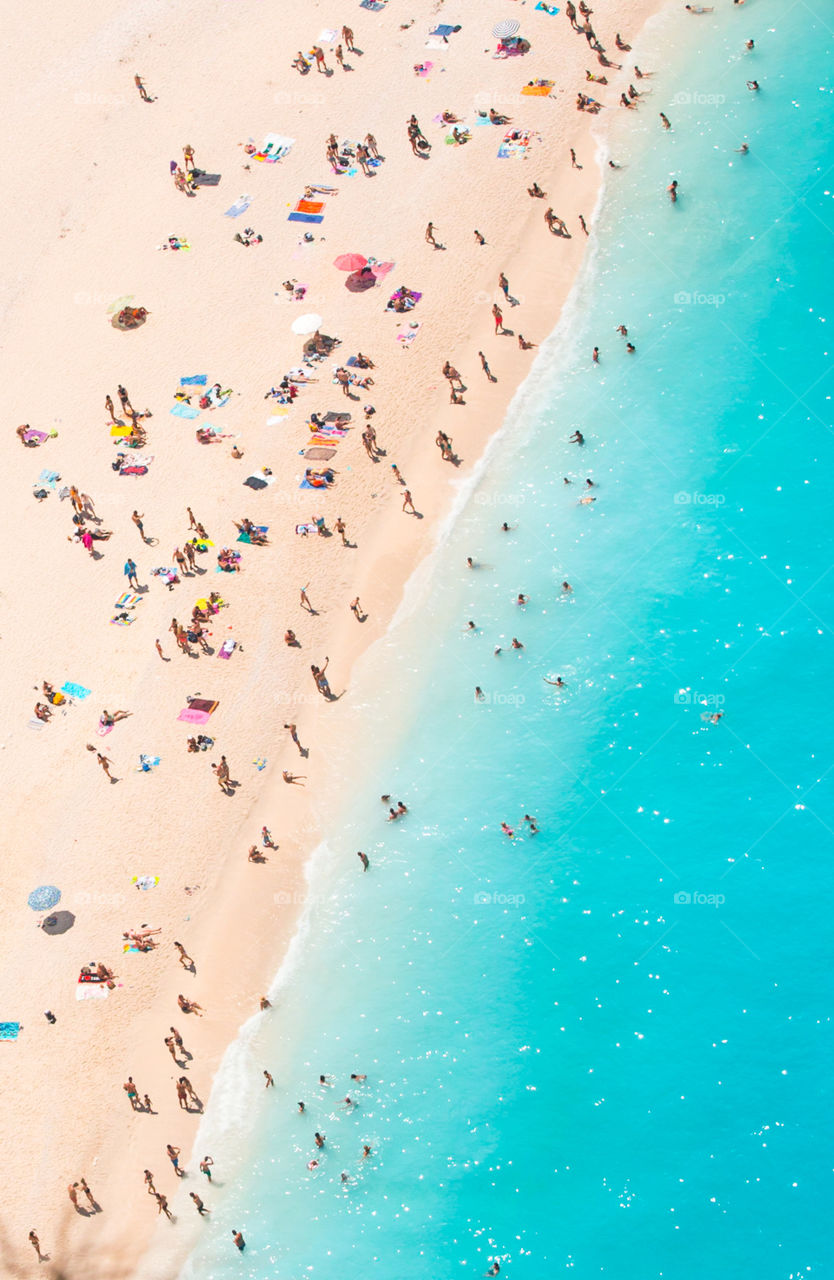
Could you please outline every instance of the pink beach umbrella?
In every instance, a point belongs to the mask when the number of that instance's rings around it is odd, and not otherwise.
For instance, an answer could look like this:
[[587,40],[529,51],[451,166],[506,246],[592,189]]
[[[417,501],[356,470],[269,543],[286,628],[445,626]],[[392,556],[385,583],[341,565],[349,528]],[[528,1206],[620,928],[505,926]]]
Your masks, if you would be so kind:
[[338,269],[342,271],[351,272],[357,271],[367,265],[367,258],[360,254],[356,253],[348,253],[337,257],[333,264]]

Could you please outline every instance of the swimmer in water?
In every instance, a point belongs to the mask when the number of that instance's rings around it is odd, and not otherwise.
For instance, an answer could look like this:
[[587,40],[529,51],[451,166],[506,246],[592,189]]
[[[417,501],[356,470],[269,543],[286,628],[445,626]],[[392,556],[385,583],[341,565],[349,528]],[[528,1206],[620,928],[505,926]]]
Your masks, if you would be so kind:
[[561,585],[563,593],[572,593],[573,589],[571,585],[567,581],[563,581]]
[[674,204],[677,200],[677,196],[678,184],[677,180],[673,180],[666,189],[671,202]]
[[555,680],[552,680],[546,677],[543,677],[544,682],[555,687],[562,688],[566,687],[565,683],[562,679],[561,676],[557,676]]
[[513,637],[511,645],[512,649],[520,650],[524,648],[524,644],[517,639],[518,638]]
[[316,1145],[318,1149],[322,1149],[325,1144],[325,1137],[321,1133],[317,1131],[314,1136],[314,1140]]
[[367,1074],[351,1073],[350,1079],[359,1082],[364,1082],[367,1078]]
[[327,1077],[323,1074],[319,1076],[319,1085],[322,1087],[333,1087],[331,1082],[327,1079]]
[[621,336],[626,337],[628,336],[628,330],[626,326],[622,324],[619,324],[616,329],[616,330]]
[[508,836],[510,839],[514,838],[514,832],[504,820],[501,824],[501,829],[504,834]]
[[299,1114],[303,1114],[305,1111],[305,1104],[303,1101],[299,1101],[297,1105]]
[[745,44],[745,48],[749,51],[753,50],[755,46],[754,40],[752,38],[747,40]]
[[660,112],[659,115],[665,130],[671,130],[671,124],[667,116],[662,112]]
[[760,87],[758,82],[756,80],[752,80],[746,82],[748,89],[755,92],[759,91]]
[[498,656],[502,653],[502,649],[499,645],[494,648],[494,656]]
[[372,1148],[368,1145],[364,1145],[363,1148],[362,1160],[369,1158],[372,1154]]
[[749,151],[749,144],[745,142],[739,148],[735,149],[738,154],[746,155]]
[[576,443],[580,445],[584,444],[584,437],[581,432],[577,429],[569,439],[569,443],[570,442]]
[[464,630],[469,632],[477,630],[476,626],[474,621],[470,620],[467,624],[466,628]]
[[516,604],[520,606],[525,606],[529,601],[529,597],[522,593],[518,593],[516,600]]
[[480,686],[475,686],[475,701],[485,701],[485,696]]
[[636,351],[636,347],[630,341],[626,345],[626,349],[627,353],[632,354]]
[[501,526],[501,531],[506,532],[512,531],[516,526],[509,526],[508,522],[503,522]]

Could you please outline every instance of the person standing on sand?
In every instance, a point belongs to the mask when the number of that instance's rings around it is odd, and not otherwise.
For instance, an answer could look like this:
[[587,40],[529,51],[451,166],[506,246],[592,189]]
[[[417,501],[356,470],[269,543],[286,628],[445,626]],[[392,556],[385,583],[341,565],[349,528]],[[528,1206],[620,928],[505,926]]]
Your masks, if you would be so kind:
[[131,518],[138,530],[142,539],[143,543],[149,542],[145,535],[143,524],[144,514],[134,510],[132,514]]
[[167,1218],[172,1221],[172,1215],[168,1207],[167,1197],[163,1194],[155,1191],[155,1197],[157,1201],[159,1213],[164,1213]]
[[153,1179],[153,1175],[149,1169],[145,1169],[143,1175],[147,1188],[148,1194],[155,1195],[155,1188]]
[[127,1082],[122,1086],[127,1094],[133,1110],[137,1110],[139,1101],[138,1092],[132,1077],[128,1077]]
[[130,557],[125,562],[123,571],[125,576],[128,580],[129,585],[136,591],[139,587],[137,573],[137,567],[134,561]]
[[340,534],[343,546],[347,547],[349,545],[346,536],[346,526],[340,515],[336,521],[334,527],[336,532]]
[[179,1167],[179,1160],[180,1148],[167,1144],[166,1151],[174,1169],[176,1176],[181,1178],[185,1176],[184,1172]]
[[98,1206],[85,1178],[80,1178],[79,1186],[84,1193],[90,1205],[94,1210],[98,1211]]
[[37,1253],[38,1261],[42,1261],[44,1256],[41,1252],[39,1238],[36,1231],[33,1228],[28,1234],[29,1241]]
[[308,583],[300,589],[300,601],[301,607],[305,608],[312,614],[315,612],[308,597],[307,592]]
[[495,323],[495,331],[496,335],[502,334],[505,332],[503,324],[503,316],[500,308],[497,303],[494,303],[492,307],[492,313]]
[[184,168],[187,172],[195,167],[195,154],[191,144],[186,144],[183,149],[184,164]]
[[344,25],[341,32],[343,40],[348,51],[354,52],[354,34],[351,28],[345,25]]
[[105,399],[105,408],[110,417],[112,423],[115,423],[114,405],[111,396],[108,394]]
[[479,350],[478,355],[481,361],[483,371],[490,382],[497,382],[497,378],[492,374],[485,356],[483,352]]
[[[289,731],[292,740],[298,749],[300,755],[304,755],[304,750],[300,743],[297,731],[296,723],[284,724],[284,728]],[[266,847],[275,847],[270,840]],[[263,831],[267,831],[265,827]]]
[[68,1192],[69,1198],[75,1209],[78,1213],[79,1209],[76,1187],[78,1187],[78,1182],[68,1185]]
[[323,72],[329,75],[329,71],[326,65],[325,58],[323,51],[319,46],[313,46],[311,51],[316,61],[316,68],[318,72]]
[[141,99],[145,102],[152,102],[153,100],[148,93],[146,89],[142,77],[138,74],[134,74],[134,83],[139,93]]
[[97,761],[102,768],[109,781],[112,783],[118,781],[110,773],[109,769],[112,761],[101,753],[96,751]]
[[416,514],[416,510],[414,506],[411,493],[409,489],[406,489],[404,495],[402,509],[404,513],[408,509],[411,514]]
[[178,951],[178,957],[180,962],[184,968],[189,969],[194,966],[193,960],[180,942],[174,940],[173,944]]

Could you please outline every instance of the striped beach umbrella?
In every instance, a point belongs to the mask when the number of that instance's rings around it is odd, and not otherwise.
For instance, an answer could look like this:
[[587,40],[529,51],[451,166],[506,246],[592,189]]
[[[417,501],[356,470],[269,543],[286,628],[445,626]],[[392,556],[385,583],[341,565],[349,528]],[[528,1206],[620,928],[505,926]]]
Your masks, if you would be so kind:
[[516,34],[520,28],[520,22],[515,19],[505,19],[494,26],[492,32],[493,36],[499,39],[510,37]]

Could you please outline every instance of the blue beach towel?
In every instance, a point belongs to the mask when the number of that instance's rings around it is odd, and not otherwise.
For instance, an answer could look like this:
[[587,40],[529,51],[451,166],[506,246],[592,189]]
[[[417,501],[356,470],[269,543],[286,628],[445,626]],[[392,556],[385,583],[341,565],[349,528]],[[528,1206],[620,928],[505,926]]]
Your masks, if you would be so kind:
[[74,682],[68,681],[61,686],[61,692],[69,696],[80,700],[84,700],[90,695],[91,691],[83,686]]
[[170,410],[170,414],[186,419],[193,419],[200,416],[200,410],[180,402],[173,406]]
[[0,1040],[16,1040],[20,1027],[20,1022],[0,1022]]
[[249,208],[250,204],[248,197],[240,197],[224,214],[225,217],[235,218],[239,216]]
[[289,221],[299,222],[311,224],[319,224],[323,222],[323,215],[318,215],[301,213],[293,211],[288,217]]
[[554,16],[559,13],[559,9],[557,7],[546,4],[540,0],[535,6],[536,11],[543,11],[552,16]]
[[360,0],[360,6],[358,7],[374,12],[379,12],[385,8],[385,3],[381,0]]
[[457,30],[454,26],[442,24],[438,26],[428,34],[432,36],[438,36],[445,39]]
[[43,485],[48,485],[54,489],[57,481],[60,479],[60,473],[56,471],[48,469],[44,469],[40,474],[36,483]]
[[193,376],[180,378],[180,384],[184,385],[205,386],[207,382],[207,375],[195,375]]

